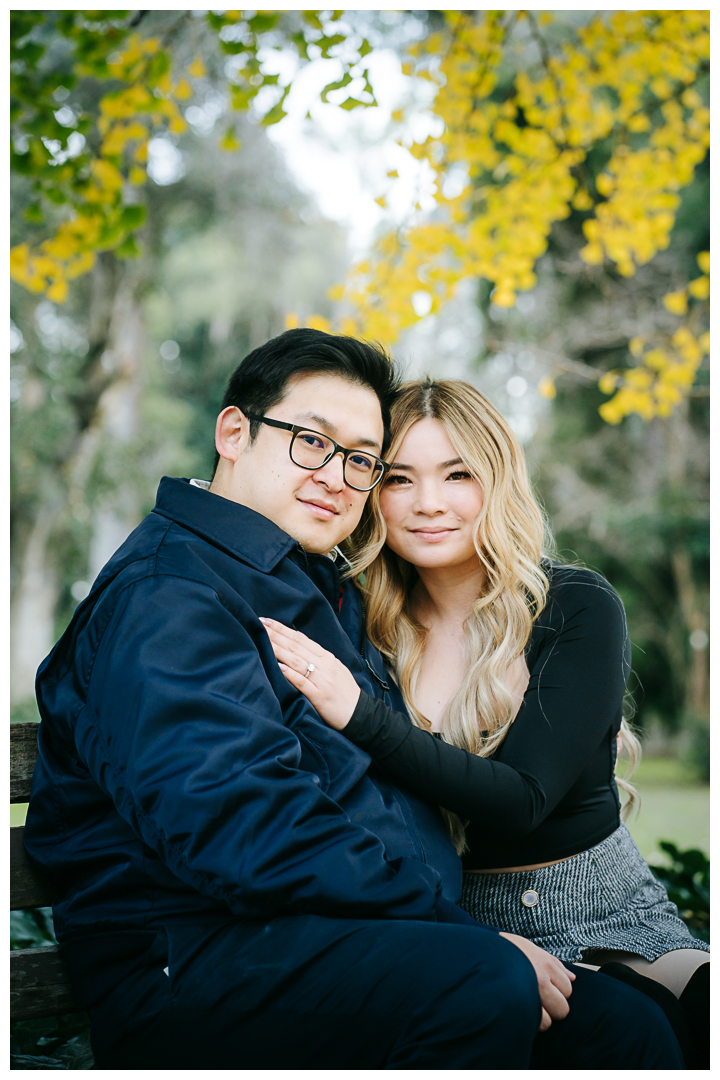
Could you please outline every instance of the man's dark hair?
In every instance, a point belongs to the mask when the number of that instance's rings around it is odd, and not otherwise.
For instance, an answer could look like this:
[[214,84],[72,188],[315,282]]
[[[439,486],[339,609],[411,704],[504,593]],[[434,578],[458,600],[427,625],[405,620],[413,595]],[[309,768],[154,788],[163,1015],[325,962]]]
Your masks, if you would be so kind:
[[[384,430],[382,453],[390,443],[390,408],[399,388],[399,376],[390,357],[381,347],[347,336],[333,335],[309,328],[300,328],[287,331],[255,349],[243,359],[230,378],[222,403],[221,410],[233,405],[246,414],[264,415],[285,396],[288,382],[297,375],[337,375],[373,390],[380,403]],[[260,427],[256,421],[250,421],[250,439],[254,440]],[[216,452],[215,469],[220,460]]]

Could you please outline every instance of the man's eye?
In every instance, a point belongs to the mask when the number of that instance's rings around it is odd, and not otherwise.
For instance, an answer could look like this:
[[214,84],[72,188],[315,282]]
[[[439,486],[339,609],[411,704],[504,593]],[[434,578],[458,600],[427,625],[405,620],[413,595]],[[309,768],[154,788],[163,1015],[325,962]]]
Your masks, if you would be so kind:
[[374,460],[368,456],[354,453],[348,459],[352,466],[363,471],[371,471],[374,467]]
[[297,439],[310,448],[320,450],[324,450],[328,444],[325,440],[318,436],[310,433],[300,433]]

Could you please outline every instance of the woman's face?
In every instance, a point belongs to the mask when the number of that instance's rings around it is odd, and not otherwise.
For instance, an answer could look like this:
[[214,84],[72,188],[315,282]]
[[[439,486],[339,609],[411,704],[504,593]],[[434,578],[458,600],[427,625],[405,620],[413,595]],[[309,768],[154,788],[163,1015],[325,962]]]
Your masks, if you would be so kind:
[[380,507],[387,524],[387,543],[391,550],[417,567],[436,568],[462,565],[479,562],[472,538],[473,526],[483,505],[483,492],[479,484],[470,474],[439,421],[431,417],[418,421],[409,429],[398,450],[395,461],[380,493]]

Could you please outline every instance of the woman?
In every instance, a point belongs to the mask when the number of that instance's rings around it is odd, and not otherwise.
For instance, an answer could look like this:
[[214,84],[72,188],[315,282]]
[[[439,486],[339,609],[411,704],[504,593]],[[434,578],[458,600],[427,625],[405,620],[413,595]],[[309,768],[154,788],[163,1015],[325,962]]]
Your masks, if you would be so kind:
[[464,863],[463,906],[478,919],[526,937],[563,960],[603,964],[617,960],[669,988],[685,1004],[697,996],[707,974],[708,946],[692,938],[662,886],[654,879],[620,817],[620,803],[614,777],[618,736],[633,756],[639,745],[621,717],[630,660],[629,640],[621,598],[599,574],[543,558],[544,520],[531,492],[521,447],[508,424],[481,393],[463,381],[429,381],[406,384],[394,408],[389,474],[369,504],[355,540],[353,576],[364,574],[368,635],[383,653],[402,691],[410,719],[361,692],[348,670],[314,642],[276,623],[266,623],[277,656],[289,681],[306,695],[324,720],[371,754],[380,768],[401,784],[441,804]]

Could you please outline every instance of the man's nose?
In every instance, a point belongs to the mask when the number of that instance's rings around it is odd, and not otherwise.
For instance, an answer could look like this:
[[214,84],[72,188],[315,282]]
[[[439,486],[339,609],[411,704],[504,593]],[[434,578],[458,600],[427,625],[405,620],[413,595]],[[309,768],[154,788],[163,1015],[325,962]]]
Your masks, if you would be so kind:
[[337,451],[329,461],[325,463],[322,467],[314,471],[313,477],[316,481],[324,484],[329,491],[340,491],[345,487],[344,470],[344,460],[341,451]]

